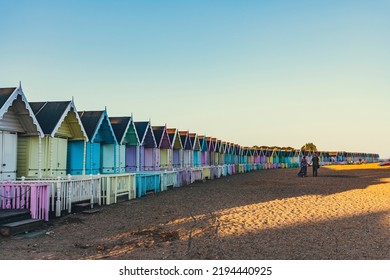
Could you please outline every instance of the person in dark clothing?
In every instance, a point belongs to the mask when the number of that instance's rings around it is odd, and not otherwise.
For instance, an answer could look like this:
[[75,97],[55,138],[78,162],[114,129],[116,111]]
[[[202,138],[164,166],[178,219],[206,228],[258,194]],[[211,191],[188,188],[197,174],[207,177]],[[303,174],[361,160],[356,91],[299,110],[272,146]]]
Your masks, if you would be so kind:
[[313,177],[317,177],[318,175],[318,168],[320,167],[318,153],[315,153],[313,157],[312,158],[311,162],[313,173]]
[[298,174],[299,177],[307,177],[307,169],[308,163],[306,157],[307,156],[303,156],[303,158],[301,160],[300,165],[301,163],[301,168]]

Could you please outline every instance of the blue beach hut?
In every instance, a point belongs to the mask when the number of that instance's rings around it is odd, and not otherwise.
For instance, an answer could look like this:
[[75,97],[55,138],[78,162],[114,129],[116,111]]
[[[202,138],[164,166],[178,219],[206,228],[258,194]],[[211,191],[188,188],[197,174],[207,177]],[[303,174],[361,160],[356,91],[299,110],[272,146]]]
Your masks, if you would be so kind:
[[107,109],[100,111],[79,111],[79,115],[89,140],[86,145],[86,155],[85,174],[108,174],[117,173],[116,159],[117,147],[118,142],[117,141],[106,110]]
[[200,167],[201,165],[201,147],[198,136],[196,133],[190,133],[189,136],[190,139],[192,144],[193,158],[193,162],[192,166],[196,167]]

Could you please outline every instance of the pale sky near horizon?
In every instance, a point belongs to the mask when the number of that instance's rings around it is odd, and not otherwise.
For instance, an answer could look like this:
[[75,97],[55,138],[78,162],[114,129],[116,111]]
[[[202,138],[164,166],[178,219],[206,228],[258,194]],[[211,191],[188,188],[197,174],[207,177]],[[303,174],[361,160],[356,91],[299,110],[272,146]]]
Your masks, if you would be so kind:
[[390,0],[267,1],[263,0],[223,1],[140,1],[14,1],[0,0],[0,87],[17,86],[20,80],[28,101],[70,100],[73,96],[78,110],[102,110],[106,107],[110,116],[134,115],[135,121],[151,119],[153,125],[166,125],[246,146],[256,145],[300,147],[311,141],[321,150],[379,153],[381,158],[390,158],[390,132],[388,110],[390,102]]

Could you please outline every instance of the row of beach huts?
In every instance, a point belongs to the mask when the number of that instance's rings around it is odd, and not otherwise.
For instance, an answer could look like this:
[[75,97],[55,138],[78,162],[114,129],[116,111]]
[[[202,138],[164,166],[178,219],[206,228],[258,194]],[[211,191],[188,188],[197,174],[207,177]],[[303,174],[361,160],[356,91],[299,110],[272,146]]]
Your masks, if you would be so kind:
[[[73,100],[61,101],[28,102],[20,85],[12,88],[0,88],[0,211],[8,209],[28,208],[33,218],[46,220],[50,217],[70,213],[76,203],[86,203],[91,206],[112,204],[122,199],[133,199],[144,196],[148,192],[158,192],[166,190],[170,187],[181,187],[199,180],[212,179],[235,174],[265,169],[299,167],[300,158],[305,155],[310,159],[312,153],[290,148],[266,147],[247,147],[189,131],[183,131],[163,125],[154,127],[150,121],[135,121],[132,115],[120,117],[109,116],[106,109],[98,111],[78,111]],[[356,162],[378,162],[379,154],[319,151],[321,165],[344,164]]]

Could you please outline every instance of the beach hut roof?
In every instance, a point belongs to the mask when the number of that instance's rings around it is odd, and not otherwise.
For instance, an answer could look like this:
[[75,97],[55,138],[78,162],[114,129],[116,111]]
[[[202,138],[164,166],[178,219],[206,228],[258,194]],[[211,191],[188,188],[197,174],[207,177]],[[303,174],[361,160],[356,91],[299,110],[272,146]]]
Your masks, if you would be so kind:
[[217,153],[221,153],[222,149],[222,141],[218,139],[215,139],[215,150]]
[[183,149],[188,150],[192,150],[193,148],[191,140],[189,136],[189,132],[187,131],[179,131],[179,134],[181,142],[183,146]]
[[179,132],[178,129],[174,128],[167,128],[167,132],[173,149],[183,149],[183,145],[181,140],[179,136]]
[[115,134],[117,140],[119,144],[139,145],[140,143],[139,139],[132,117],[128,116],[124,116],[126,117],[109,117],[110,123],[112,127]]
[[137,132],[137,133],[140,138],[140,144],[148,148],[156,148],[157,146],[156,140],[151,126],[150,121],[143,121],[139,122],[134,122]]
[[198,137],[201,147],[201,151],[203,152],[207,152],[208,150],[208,148],[206,136],[202,135],[198,136]]
[[104,143],[109,143],[113,144],[118,142],[108,117],[106,109],[101,111],[78,111],[81,120],[90,142],[95,143],[103,142]]
[[206,137],[206,142],[208,149],[208,151],[213,152],[215,152],[216,148],[216,138],[208,137]]
[[166,126],[152,126],[152,129],[156,140],[157,146],[158,148],[167,149],[171,149],[172,147],[166,128]]
[[41,128],[29,103],[26,98],[20,85],[18,86],[20,87],[0,88],[0,120],[6,117],[8,112],[12,109],[13,112],[18,116],[18,120],[22,130],[17,132],[33,135],[39,135],[42,137],[44,134],[42,128]]
[[44,134],[49,136],[54,137],[63,123],[65,121],[66,121],[70,131],[74,138],[86,139],[88,141],[89,138],[83,125],[73,101],[45,101],[43,102],[31,102],[29,103],[41,127]]
[[192,145],[192,149],[198,151],[202,150],[201,149],[201,147],[199,139],[197,134],[195,133],[189,133],[189,137],[191,141]]

